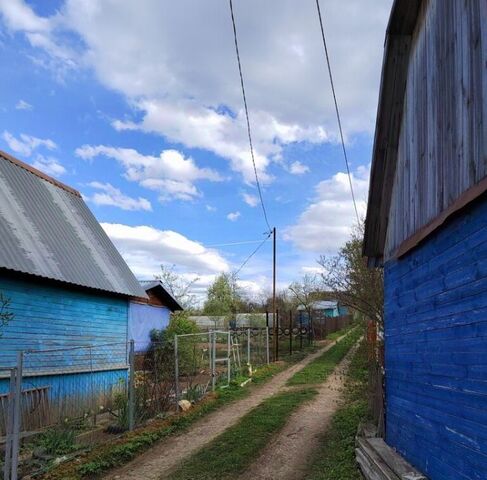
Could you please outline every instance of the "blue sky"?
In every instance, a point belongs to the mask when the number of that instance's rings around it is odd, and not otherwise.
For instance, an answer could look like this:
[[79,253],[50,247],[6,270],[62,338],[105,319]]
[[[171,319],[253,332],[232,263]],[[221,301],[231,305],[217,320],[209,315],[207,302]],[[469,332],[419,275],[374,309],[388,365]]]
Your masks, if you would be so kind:
[[[160,263],[175,264],[182,274],[201,277],[197,287],[201,292],[216,274],[237,268],[256,245],[217,247],[211,245],[261,239],[266,228],[257,197],[246,136],[239,81],[227,2],[221,0],[168,2],[145,0],[140,2],[100,0],[35,1],[0,0],[0,50],[2,54],[0,100],[0,148],[78,189],[136,274],[147,279],[158,272]],[[278,228],[279,282],[280,287],[315,269],[319,254],[333,254],[348,236],[354,217],[324,62],[313,2],[236,0],[235,9],[258,167],[270,223]],[[349,0],[345,5],[337,0],[322,1],[359,210],[364,213],[384,34],[391,0]],[[246,291],[256,295],[270,288],[270,241],[239,274]]]

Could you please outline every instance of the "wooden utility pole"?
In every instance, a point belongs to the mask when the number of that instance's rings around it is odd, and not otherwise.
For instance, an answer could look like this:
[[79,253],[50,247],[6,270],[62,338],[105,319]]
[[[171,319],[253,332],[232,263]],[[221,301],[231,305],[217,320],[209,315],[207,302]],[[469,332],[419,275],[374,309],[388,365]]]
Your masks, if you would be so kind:
[[278,326],[276,308],[276,228],[274,227],[272,231],[273,235],[273,293],[272,302],[273,324],[273,328],[274,350],[274,361],[278,360],[277,356],[278,348]]

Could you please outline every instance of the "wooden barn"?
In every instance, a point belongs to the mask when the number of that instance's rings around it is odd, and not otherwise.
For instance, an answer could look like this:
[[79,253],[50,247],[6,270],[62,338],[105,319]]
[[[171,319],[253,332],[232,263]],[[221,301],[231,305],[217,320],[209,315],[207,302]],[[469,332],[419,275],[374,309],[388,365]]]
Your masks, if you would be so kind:
[[[23,365],[23,389],[52,399],[74,397],[99,389],[111,388],[127,377],[127,338],[130,298],[146,299],[147,295],[81,197],[80,193],[5,153],[0,151],[0,292],[9,302],[7,309],[12,316],[6,325],[0,327],[0,368],[10,367],[16,364],[17,351],[25,351]],[[8,371],[0,371],[0,393],[4,397],[8,387]]]
[[383,266],[385,281],[385,441],[432,480],[487,479],[487,48],[487,0],[395,0],[387,30],[365,231],[364,252],[371,266]]

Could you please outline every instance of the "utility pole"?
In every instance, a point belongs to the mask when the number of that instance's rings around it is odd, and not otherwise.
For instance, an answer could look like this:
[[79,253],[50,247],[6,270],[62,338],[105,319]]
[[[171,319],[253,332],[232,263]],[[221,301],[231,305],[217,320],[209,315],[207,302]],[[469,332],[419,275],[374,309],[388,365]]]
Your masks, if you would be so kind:
[[272,302],[273,324],[273,328],[274,350],[274,361],[278,360],[277,359],[278,343],[278,326],[276,310],[276,228],[274,227],[272,231],[273,235],[273,298]]

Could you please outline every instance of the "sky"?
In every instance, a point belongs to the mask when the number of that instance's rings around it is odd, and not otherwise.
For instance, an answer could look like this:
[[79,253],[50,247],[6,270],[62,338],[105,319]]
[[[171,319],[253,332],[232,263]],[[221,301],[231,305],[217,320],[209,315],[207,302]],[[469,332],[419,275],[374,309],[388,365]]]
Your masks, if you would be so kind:
[[[0,0],[0,148],[80,191],[84,199],[138,278],[146,279],[158,274],[163,263],[188,278],[199,277],[194,290],[201,294],[218,273],[236,271],[258,244],[266,235],[267,228],[258,198],[248,141],[229,7],[227,0],[37,0]],[[283,288],[306,273],[315,273],[319,255],[333,255],[347,239],[355,218],[328,77],[314,0],[233,0],[258,173],[270,225],[277,228],[278,287]],[[385,32],[392,0],[320,0],[358,210],[362,216],[365,212]],[[271,290],[272,245],[268,240],[239,273],[240,284],[247,294],[256,296]]]

